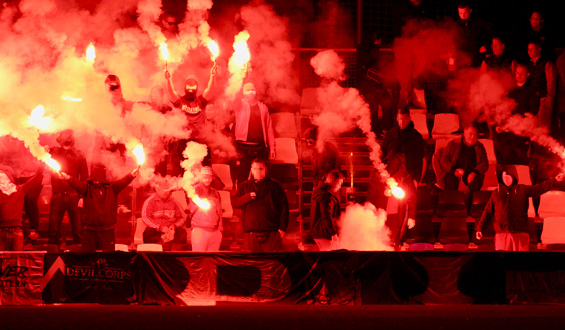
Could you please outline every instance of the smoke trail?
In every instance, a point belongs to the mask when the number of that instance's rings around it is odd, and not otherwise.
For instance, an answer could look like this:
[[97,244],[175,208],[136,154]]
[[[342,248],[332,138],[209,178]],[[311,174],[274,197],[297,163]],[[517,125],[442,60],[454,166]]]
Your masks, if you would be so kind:
[[366,251],[389,251],[393,250],[390,240],[390,231],[385,225],[387,215],[385,211],[381,209],[377,209],[370,203],[364,203],[366,205],[352,204],[347,207],[345,212],[340,219],[340,246],[342,249]]
[[206,145],[199,144],[195,142],[191,141],[187,143],[186,149],[183,152],[183,154],[186,159],[182,161],[181,165],[185,170],[184,174],[182,178],[177,184],[184,189],[186,193],[189,198],[194,198],[196,195],[195,191],[194,186],[199,180],[198,174],[200,171],[202,160],[206,157],[207,153],[207,149]]
[[228,85],[225,92],[228,98],[232,98],[241,90],[244,77],[250,57],[249,49],[246,42],[249,40],[250,36],[248,31],[244,30],[237,34],[234,38],[234,52],[230,58],[228,64],[228,70],[231,74],[228,81]]

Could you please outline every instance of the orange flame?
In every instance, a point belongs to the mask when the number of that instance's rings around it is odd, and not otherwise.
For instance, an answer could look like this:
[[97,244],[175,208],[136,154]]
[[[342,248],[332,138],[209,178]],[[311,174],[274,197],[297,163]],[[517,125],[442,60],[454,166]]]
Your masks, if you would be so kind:
[[161,43],[160,46],[160,50],[162,58],[166,61],[170,60],[169,59],[169,54],[168,47],[166,43]]
[[31,114],[28,119],[28,123],[32,126],[36,127],[43,130],[47,129],[51,120],[52,119],[48,117],[44,117],[45,109],[42,105],[38,105],[37,107],[32,110]]
[[61,169],[61,168],[57,161],[52,158],[48,157],[50,158],[45,158],[43,161],[52,169],[56,172],[59,173]]
[[207,44],[207,48],[208,48],[212,55],[211,59],[213,60],[214,62],[219,55],[219,46],[217,42],[213,40],[209,40]]
[[85,56],[86,60],[90,62],[94,62],[96,57],[96,53],[95,48],[93,43],[90,43],[87,48],[86,51]]
[[195,196],[192,200],[198,207],[204,210],[206,210],[210,209],[211,206],[209,201],[206,199],[201,199],[197,196]]
[[142,145],[140,144],[138,144],[132,151],[132,152],[136,158],[138,165],[142,165],[145,161],[146,158],[144,150]]
[[247,42],[250,36],[248,32],[244,30],[237,35],[234,42],[233,47],[235,51],[233,56],[238,67],[244,68],[247,63],[249,62],[250,58],[250,54]]

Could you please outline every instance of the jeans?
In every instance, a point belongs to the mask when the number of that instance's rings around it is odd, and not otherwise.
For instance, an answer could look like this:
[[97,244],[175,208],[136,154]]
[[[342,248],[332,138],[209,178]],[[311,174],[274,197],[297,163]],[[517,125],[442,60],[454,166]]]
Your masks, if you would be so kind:
[[54,193],[51,200],[49,222],[49,244],[59,245],[61,236],[61,226],[65,212],[67,211],[73,234],[73,244],[81,244],[81,232],[82,230],[80,208],[77,206],[80,199],[79,195],[75,193],[70,194],[64,193]]
[[23,231],[21,227],[6,227],[4,228],[0,228],[0,251],[23,251],[23,241],[24,243],[23,235]]

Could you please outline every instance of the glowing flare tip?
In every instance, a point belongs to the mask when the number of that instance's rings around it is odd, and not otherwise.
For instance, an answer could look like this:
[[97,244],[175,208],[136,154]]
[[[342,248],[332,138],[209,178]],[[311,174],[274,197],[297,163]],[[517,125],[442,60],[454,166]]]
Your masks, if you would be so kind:
[[169,54],[168,47],[166,43],[161,43],[160,46],[160,50],[162,58],[166,61],[170,60],[169,59]]
[[207,44],[207,48],[208,48],[212,55],[212,60],[215,61],[215,60],[219,55],[219,46],[217,42],[213,40],[210,40]]
[[92,62],[94,62],[96,57],[96,53],[95,48],[93,43],[90,43],[87,48],[85,56],[87,61]]
[[143,147],[141,144],[138,144],[132,151],[132,152],[136,158],[138,165],[142,165],[145,161],[145,155]]
[[210,209],[211,206],[209,201],[205,199],[201,199],[197,196],[195,196],[192,200],[198,207],[204,210],[206,210]]
[[44,161],[50,168],[57,172],[60,172],[61,168],[57,161],[51,158],[46,158]]
[[403,199],[405,197],[405,193],[403,189],[397,186],[395,187],[393,187],[391,193],[392,191],[392,195],[398,199]]

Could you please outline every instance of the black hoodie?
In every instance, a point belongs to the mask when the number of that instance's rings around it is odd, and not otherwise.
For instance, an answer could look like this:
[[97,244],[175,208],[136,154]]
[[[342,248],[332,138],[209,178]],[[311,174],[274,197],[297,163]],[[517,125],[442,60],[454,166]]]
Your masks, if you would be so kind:
[[336,220],[339,219],[341,211],[339,199],[329,191],[330,186],[322,181],[314,191],[312,196],[310,217],[312,225],[311,230],[312,237],[316,239],[331,239],[332,236],[338,234]]
[[[498,174],[499,186],[492,194],[484,210],[477,227],[477,231],[484,231],[487,227],[492,219],[495,232],[500,233],[508,232],[513,233],[528,233],[528,217],[529,197],[538,197],[547,192],[557,188],[562,185],[554,179],[532,186],[528,185],[518,184],[518,177],[516,168],[511,165],[504,166]],[[504,184],[502,180],[502,172],[506,172],[513,177],[513,182],[509,187]]]
[[382,160],[387,165],[387,169],[391,176],[400,171],[404,170],[411,175],[412,179],[419,181],[422,175],[424,152],[424,141],[421,134],[415,129],[413,121],[406,128],[402,129],[397,124],[390,130],[386,134],[381,145],[383,156]]

